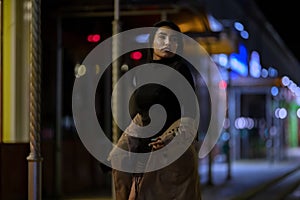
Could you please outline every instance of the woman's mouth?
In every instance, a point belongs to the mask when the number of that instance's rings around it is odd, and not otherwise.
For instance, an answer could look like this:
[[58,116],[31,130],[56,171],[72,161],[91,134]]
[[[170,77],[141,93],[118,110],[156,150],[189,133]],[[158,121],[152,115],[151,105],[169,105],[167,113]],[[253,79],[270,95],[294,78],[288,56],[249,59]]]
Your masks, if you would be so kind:
[[171,52],[169,51],[171,51],[170,48],[162,48],[161,51]]

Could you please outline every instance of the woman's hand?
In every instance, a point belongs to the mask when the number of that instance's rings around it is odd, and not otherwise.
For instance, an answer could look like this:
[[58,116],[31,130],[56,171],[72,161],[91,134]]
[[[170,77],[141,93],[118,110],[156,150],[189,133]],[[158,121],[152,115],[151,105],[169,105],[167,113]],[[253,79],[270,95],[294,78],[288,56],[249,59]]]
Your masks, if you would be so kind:
[[159,137],[157,138],[155,138],[153,142],[149,143],[149,147],[150,146],[154,149],[152,150],[156,150],[160,149],[165,146],[165,144],[163,140]]

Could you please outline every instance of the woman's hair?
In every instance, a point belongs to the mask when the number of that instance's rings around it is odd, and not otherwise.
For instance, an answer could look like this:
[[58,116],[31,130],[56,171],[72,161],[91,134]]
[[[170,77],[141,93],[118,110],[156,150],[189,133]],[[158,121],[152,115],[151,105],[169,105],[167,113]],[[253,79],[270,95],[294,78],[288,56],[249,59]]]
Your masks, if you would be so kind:
[[[166,20],[162,20],[164,21],[160,21],[154,24],[153,27],[159,28],[165,26],[169,27],[170,28],[175,31],[179,32],[178,35],[178,45],[176,53],[177,54],[182,54],[183,50],[183,40],[179,26],[174,23],[174,22]],[[155,30],[149,35],[149,41],[150,47],[154,46],[153,45],[154,38],[157,31],[157,29],[153,29]],[[148,52],[148,59],[151,60],[152,60],[153,53],[153,49],[154,48],[150,48]],[[174,55],[176,56],[178,55]]]

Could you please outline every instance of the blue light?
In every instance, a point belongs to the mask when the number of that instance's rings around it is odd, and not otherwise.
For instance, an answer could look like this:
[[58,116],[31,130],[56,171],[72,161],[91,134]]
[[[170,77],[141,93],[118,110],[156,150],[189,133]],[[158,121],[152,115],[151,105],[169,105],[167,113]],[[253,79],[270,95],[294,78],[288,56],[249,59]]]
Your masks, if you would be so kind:
[[279,92],[279,89],[275,86],[274,85],[271,89],[271,92],[272,96],[277,96]]
[[233,53],[231,54],[229,59],[230,59],[229,63],[232,70],[233,71],[243,76],[248,76],[247,53],[246,47],[244,45],[240,44],[239,47],[239,53]]
[[258,53],[259,52],[254,51],[251,53],[249,65],[250,70],[250,74],[252,77],[259,78],[261,75],[261,67],[262,69],[260,62],[260,57]]
[[261,70],[261,75],[263,78],[267,78],[268,76],[268,70],[264,68]]
[[135,40],[137,41],[135,42],[142,43],[147,43],[148,42],[149,34],[142,34],[137,36],[136,36]]
[[223,27],[221,23],[215,19],[212,15],[208,15],[208,17],[207,15],[210,26],[211,30],[216,32],[218,31],[222,31],[223,29]]
[[240,32],[240,36],[244,39],[248,39],[249,37],[249,33],[246,31],[244,30]]
[[234,22],[234,26],[236,30],[241,31],[245,30],[244,29],[244,27],[242,23],[238,22]]
[[272,77],[277,77],[278,76],[278,72],[275,68],[271,67],[269,67],[268,72],[269,72],[269,76]]
[[228,60],[228,56],[225,54],[220,54],[219,59],[219,61],[220,65],[227,68]]

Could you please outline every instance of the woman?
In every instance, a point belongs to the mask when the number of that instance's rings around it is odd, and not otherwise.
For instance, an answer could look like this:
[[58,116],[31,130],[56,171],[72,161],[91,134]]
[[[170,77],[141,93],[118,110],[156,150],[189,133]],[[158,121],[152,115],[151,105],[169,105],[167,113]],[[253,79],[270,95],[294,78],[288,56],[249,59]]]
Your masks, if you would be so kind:
[[[138,174],[130,174],[112,169],[116,198],[118,200],[153,200],[162,199],[167,200],[171,199],[184,200],[201,200],[200,185],[200,179],[198,173],[198,162],[197,151],[192,143],[187,149],[179,158],[167,166],[155,171]],[[163,106],[167,114],[166,121],[161,131],[149,138],[140,138],[131,136],[125,133],[133,130],[129,127],[124,132],[117,145],[122,148],[129,151],[142,153],[154,151],[164,148],[175,136],[174,131],[170,135],[168,131],[183,117],[195,118],[194,114],[190,114],[189,110],[182,111],[182,107],[178,101],[174,93],[166,87],[156,84],[147,84],[135,90],[130,105],[131,113],[134,117],[133,122],[141,126],[147,126],[151,121],[149,114],[150,107],[155,104],[159,104]],[[158,28],[150,34],[149,41],[153,48],[149,48],[149,62],[166,65],[178,71],[189,83],[194,90],[194,84],[193,77],[186,62],[180,56],[183,50],[183,40],[180,33],[180,28],[172,22],[168,21],[160,21],[153,26]],[[186,129],[192,129],[189,125]]]

